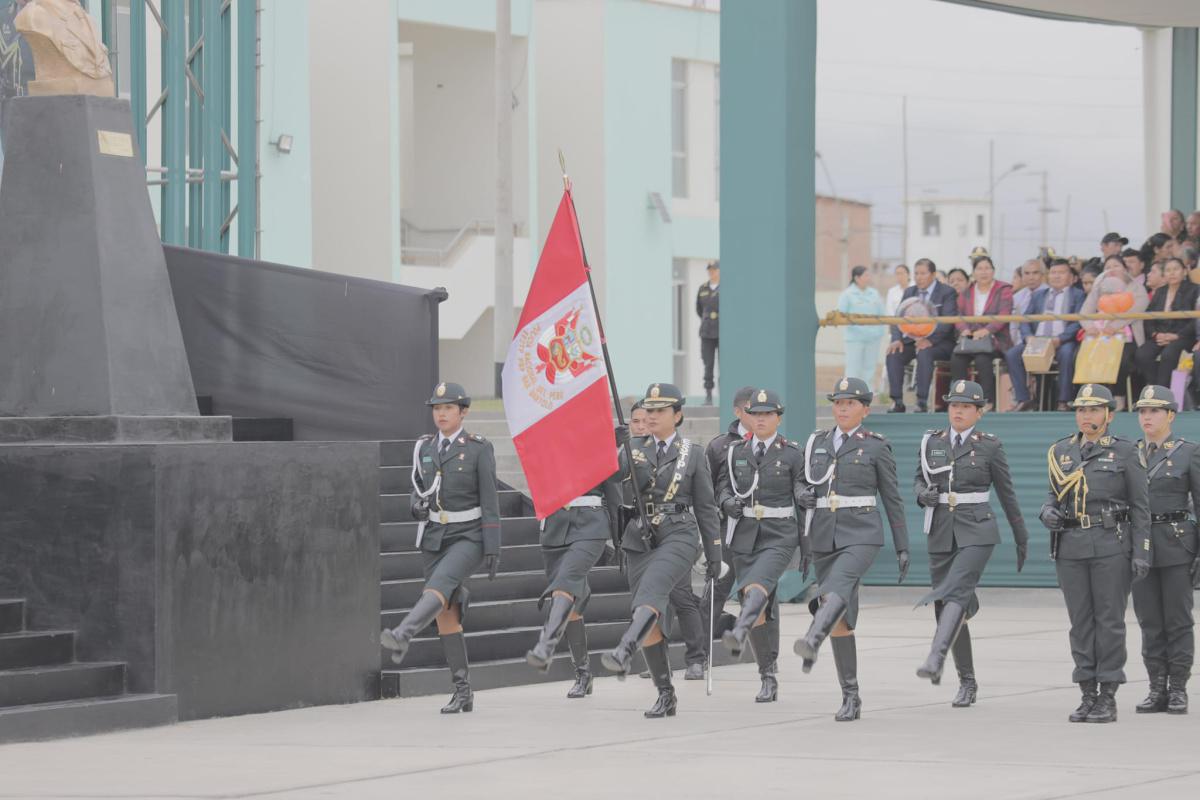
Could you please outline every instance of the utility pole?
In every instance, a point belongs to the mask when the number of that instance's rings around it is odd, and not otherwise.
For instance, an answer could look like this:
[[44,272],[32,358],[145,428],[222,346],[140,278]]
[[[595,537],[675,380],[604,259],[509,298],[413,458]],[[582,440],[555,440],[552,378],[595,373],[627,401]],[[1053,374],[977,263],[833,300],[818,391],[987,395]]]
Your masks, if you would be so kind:
[[502,396],[502,370],[514,329],[513,284],[512,134],[511,71],[511,0],[496,0],[495,65],[495,112],[497,156],[494,232],[494,298],[493,317],[494,393],[497,398]]
[[989,139],[988,155],[989,167],[988,216],[987,223],[988,244],[987,247],[989,254],[995,255],[993,230],[994,228],[994,195],[996,183],[994,167],[994,139]]
[[902,118],[902,155],[903,177],[903,217],[902,240],[902,259],[906,264],[908,260],[908,253],[907,248],[909,236],[909,190],[908,157],[907,110],[907,96],[903,95],[901,112]]
[[1040,218],[1041,222],[1040,229],[1040,240],[1039,247],[1044,247],[1048,246],[1048,215],[1049,211],[1048,200],[1048,171],[1044,170],[1041,173],[1041,197]]

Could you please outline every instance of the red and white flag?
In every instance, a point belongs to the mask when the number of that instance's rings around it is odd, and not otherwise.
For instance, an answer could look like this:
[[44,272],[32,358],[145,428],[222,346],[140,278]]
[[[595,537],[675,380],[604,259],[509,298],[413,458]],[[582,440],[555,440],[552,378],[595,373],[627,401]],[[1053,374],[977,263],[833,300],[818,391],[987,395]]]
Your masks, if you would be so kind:
[[503,399],[508,425],[529,486],[537,517],[542,520],[612,475],[618,469],[612,422],[612,404],[596,311],[592,301],[578,223],[569,191],[565,191],[546,239],[502,372]]

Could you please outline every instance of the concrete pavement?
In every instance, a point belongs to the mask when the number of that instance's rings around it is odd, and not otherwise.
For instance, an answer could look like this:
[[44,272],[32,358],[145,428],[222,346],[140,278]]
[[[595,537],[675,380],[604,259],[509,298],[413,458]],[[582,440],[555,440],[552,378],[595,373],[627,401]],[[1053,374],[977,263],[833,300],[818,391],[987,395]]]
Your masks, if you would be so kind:
[[186,723],[163,729],[0,747],[0,798],[316,798],[599,797],[768,797],[775,796],[925,798],[1193,798],[1200,794],[1200,711],[1189,716],[1135,715],[1132,708],[1146,692],[1136,624],[1129,613],[1129,682],[1118,695],[1121,719],[1116,725],[1070,725],[1065,718],[1079,698],[1070,676],[1065,613],[1057,590],[981,590],[982,612],[972,625],[981,702],[970,710],[949,707],[957,684],[950,668],[940,688],[918,680],[913,672],[924,657],[933,628],[931,611],[911,609],[921,589],[866,589],[859,631],[860,677],[865,712],[861,721],[842,725],[832,720],[841,698],[827,647],[812,674],[803,676],[790,644],[807,627],[808,615],[800,606],[785,607],[780,703],[755,706],[758,677],[750,664],[717,669],[715,696],[705,697],[704,683],[677,681],[681,710],[675,719],[645,720],[640,716],[655,694],[648,681],[600,679],[590,699],[568,702],[565,682],[478,692],[474,713],[447,718],[436,713],[444,697],[408,699]]

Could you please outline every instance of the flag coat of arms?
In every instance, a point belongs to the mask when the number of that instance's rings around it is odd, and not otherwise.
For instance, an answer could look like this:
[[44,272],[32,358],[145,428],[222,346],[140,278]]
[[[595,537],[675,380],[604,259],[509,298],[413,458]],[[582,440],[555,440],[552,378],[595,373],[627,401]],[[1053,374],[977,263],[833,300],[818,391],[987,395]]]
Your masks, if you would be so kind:
[[528,483],[537,518],[543,519],[610,477],[618,469],[612,422],[612,402],[597,315],[592,299],[578,223],[569,191],[565,191],[550,228],[502,371],[503,402],[510,431]]

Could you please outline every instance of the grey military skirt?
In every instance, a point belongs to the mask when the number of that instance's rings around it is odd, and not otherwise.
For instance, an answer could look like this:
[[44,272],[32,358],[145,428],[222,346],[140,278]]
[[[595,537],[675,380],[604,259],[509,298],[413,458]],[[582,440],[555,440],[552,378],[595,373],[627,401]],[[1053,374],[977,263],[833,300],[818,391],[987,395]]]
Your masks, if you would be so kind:
[[[856,626],[859,604],[858,591],[862,578],[870,568],[881,549],[880,545],[849,545],[830,553],[814,553],[814,565],[819,595],[836,594],[848,604],[843,620],[852,631]],[[810,605],[810,610],[815,614],[818,605],[815,599]]]
[[732,553],[733,566],[737,581],[736,587],[739,593],[751,584],[758,584],[764,587],[769,594],[773,594],[780,578],[793,559],[797,546],[780,544],[766,547],[747,554]]
[[542,546],[542,552],[548,584],[539,602],[550,596],[557,591],[565,592],[575,598],[574,610],[581,615],[584,611],[590,596],[590,587],[588,583],[588,575],[605,551],[606,540],[602,539],[577,540],[565,546],[551,547]]
[[965,607],[968,620],[980,609],[976,589],[994,549],[994,545],[975,545],[960,547],[955,543],[953,552],[929,553],[932,589],[917,604],[922,605],[938,602],[953,602]]
[[690,535],[673,535],[666,538],[654,549],[644,552],[625,551],[628,562],[628,575],[632,597],[631,610],[644,606],[650,606],[659,612],[659,626],[668,637],[674,620],[668,600],[670,593],[680,581],[688,575],[700,552],[700,546],[697,533],[693,530]]
[[445,598],[448,605],[459,605],[461,618],[465,620],[469,601],[469,590],[465,584],[468,578],[481,567],[484,557],[482,543],[459,537],[442,540],[442,548],[438,551],[422,551],[425,588],[435,590]]

